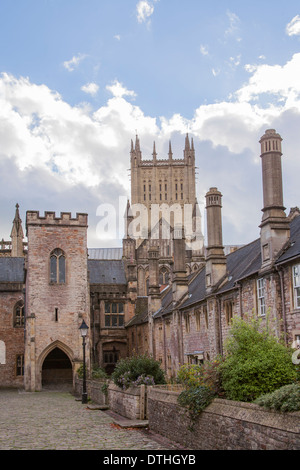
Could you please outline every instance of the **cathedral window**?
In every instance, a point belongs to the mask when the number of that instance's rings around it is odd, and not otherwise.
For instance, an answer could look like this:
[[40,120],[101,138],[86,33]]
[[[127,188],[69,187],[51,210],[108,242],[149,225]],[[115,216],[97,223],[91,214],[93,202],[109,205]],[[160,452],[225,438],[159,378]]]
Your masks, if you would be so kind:
[[299,307],[300,309],[300,264],[293,266],[293,279],[294,299],[294,307],[298,309]]
[[14,308],[14,310],[13,323],[14,327],[23,327],[24,325],[24,305],[23,301],[18,301]]
[[123,327],[124,325],[124,305],[123,303],[111,302],[105,302],[105,326],[106,328],[117,327]]
[[162,268],[160,271],[159,281],[160,285],[164,285],[168,284],[169,280],[169,272],[167,268]]
[[51,253],[50,258],[50,282],[56,284],[64,284],[65,282],[65,256],[62,250],[60,249],[56,249]]

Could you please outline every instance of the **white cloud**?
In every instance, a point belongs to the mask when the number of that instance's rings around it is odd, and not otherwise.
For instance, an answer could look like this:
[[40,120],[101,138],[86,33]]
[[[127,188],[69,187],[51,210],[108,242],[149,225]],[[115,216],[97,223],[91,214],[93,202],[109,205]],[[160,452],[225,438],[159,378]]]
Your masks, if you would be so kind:
[[219,75],[220,73],[220,69],[217,69],[213,68],[212,71],[213,76],[215,77]]
[[152,2],[148,0],[141,0],[136,4],[136,9],[137,19],[139,23],[143,23],[147,22],[149,25],[149,20],[152,15],[153,15],[154,11],[154,4],[159,0],[153,0],[153,2]]
[[97,93],[99,89],[99,86],[95,83],[87,83],[87,84],[81,87],[81,90],[90,95],[95,96]]
[[119,35],[115,35],[114,38],[115,39],[119,41],[121,40],[121,36]]
[[129,96],[134,98],[136,97],[136,93],[133,91],[127,89],[117,80],[115,80],[112,85],[108,85],[107,84],[106,89],[111,92],[114,97],[118,97]]
[[234,13],[229,11],[227,11],[227,16],[229,20],[229,26],[225,32],[225,36],[233,36],[235,37],[237,41],[241,41],[240,32],[240,20],[238,16]]
[[[144,158],[149,158],[152,152],[153,140],[156,140],[159,159],[168,156],[160,149],[167,148],[168,141],[178,137],[179,147],[173,146],[174,158],[181,158],[184,144],[184,133],[189,132],[194,138],[199,175],[197,184],[200,203],[209,186],[218,186],[223,193],[224,243],[245,243],[257,236],[262,207],[259,139],[266,129],[275,128],[284,138],[285,207],[299,205],[298,178],[300,167],[297,151],[300,145],[300,84],[298,79],[300,72],[300,54],[295,54],[286,64],[272,66],[266,65],[248,65],[249,79],[229,100],[196,107],[192,118],[188,119],[178,113],[168,118],[156,118],[145,115],[140,107],[131,103],[136,94],[117,80],[106,87],[111,95],[105,104],[92,113],[90,109],[78,106],[71,106],[63,100],[61,96],[44,85],[35,85],[26,78],[17,78],[7,74],[0,75],[0,198],[3,203],[20,194],[19,202],[26,209],[58,210],[88,211],[90,216],[90,232],[96,224],[95,205],[116,201],[120,195],[130,195],[129,162],[130,141],[138,131]],[[93,247],[98,244],[94,238]]]
[[291,22],[287,24],[286,28],[286,32],[288,36],[299,35],[300,35],[300,15],[296,15],[291,21]]
[[208,50],[207,46],[203,45],[202,46],[201,44],[200,49],[201,54],[205,56],[208,55]]
[[64,67],[69,71],[74,71],[75,68],[78,67],[79,63],[87,56],[81,53],[76,56],[72,56],[74,57],[70,60],[63,63]]

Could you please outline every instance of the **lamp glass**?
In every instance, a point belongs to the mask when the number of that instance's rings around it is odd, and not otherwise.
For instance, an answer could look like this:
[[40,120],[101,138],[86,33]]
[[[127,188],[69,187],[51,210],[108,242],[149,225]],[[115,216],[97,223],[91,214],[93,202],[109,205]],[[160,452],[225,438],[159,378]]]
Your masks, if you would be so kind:
[[88,331],[88,327],[85,322],[84,320],[83,320],[81,325],[79,329],[80,329],[81,336],[84,337],[86,336]]

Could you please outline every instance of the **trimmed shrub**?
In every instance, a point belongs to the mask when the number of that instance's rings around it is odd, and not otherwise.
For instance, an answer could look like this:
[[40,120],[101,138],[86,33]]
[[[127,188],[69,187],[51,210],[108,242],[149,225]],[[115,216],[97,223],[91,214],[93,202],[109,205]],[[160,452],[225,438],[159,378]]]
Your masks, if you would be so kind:
[[278,389],[272,393],[263,395],[256,399],[254,403],[267,409],[275,410],[283,412],[289,412],[300,411],[300,385],[296,384],[291,384],[282,387]]
[[145,354],[145,355],[134,356],[120,360],[116,365],[115,369],[111,377],[114,383],[121,388],[125,389],[132,385],[140,384],[144,383],[149,385],[160,384],[165,384],[166,382],[164,373],[160,366],[160,363],[149,356]]
[[230,331],[228,339],[225,345],[226,353],[225,360],[220,366],[222,386],[228,399],[240,401],[251,402],[260,396],[264,394],[270,393],[281,387],[292,383],[297,380],[297,374],[296,369],[292,361],[292,350],[281,343],[265,329],[262,329],[261,323],[258,319],[253,319],[249,322],[238,318],[234,318],[232,323],[232,327]]

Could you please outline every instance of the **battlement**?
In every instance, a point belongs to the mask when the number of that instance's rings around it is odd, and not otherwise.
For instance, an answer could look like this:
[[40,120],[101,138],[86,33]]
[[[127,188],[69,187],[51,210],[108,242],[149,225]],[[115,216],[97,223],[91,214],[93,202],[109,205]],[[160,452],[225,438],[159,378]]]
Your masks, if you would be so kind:
[[59,217],[57,217],[55,212],[50,211],[46,211],[42,217],[38,211],[27,211],[26,216],[26,228],[29,225],[48,225],[71,226],[76,226],[87,227],[88,223],[88,215],[84,213],[76,213],[76,217],[73,219],[71,212],[61,212]]

